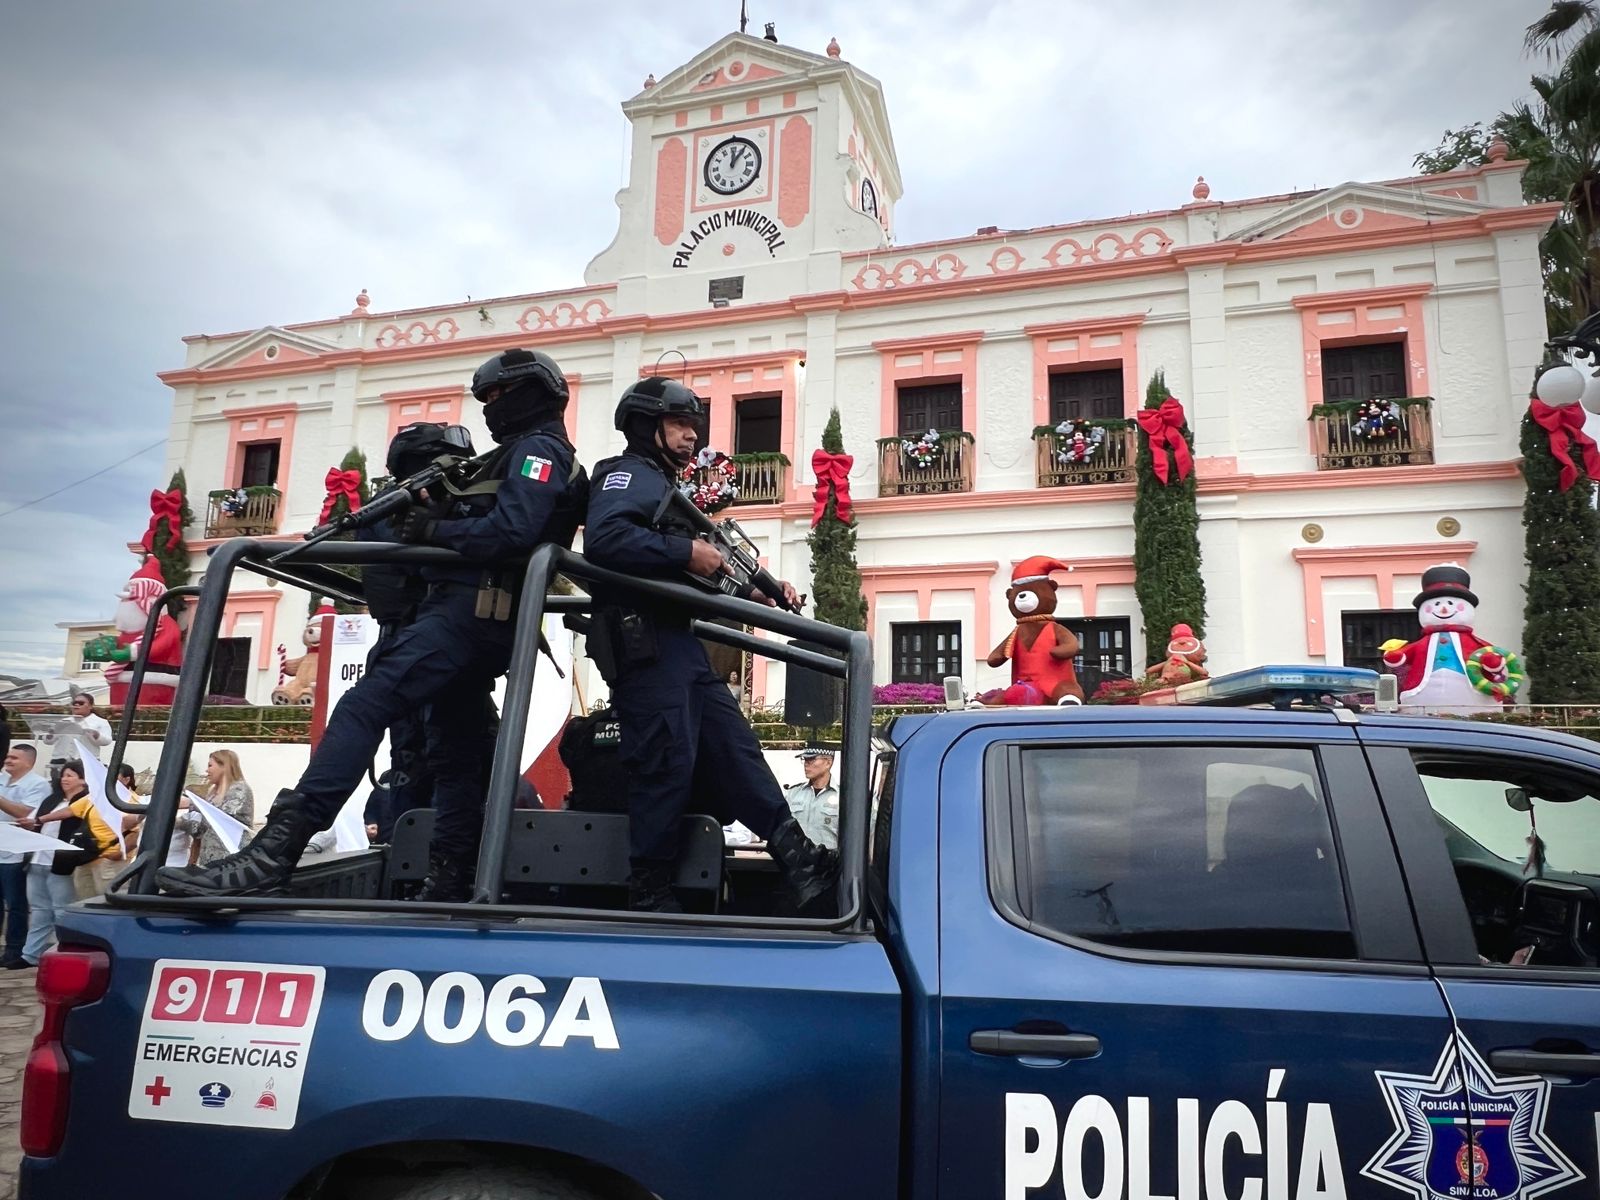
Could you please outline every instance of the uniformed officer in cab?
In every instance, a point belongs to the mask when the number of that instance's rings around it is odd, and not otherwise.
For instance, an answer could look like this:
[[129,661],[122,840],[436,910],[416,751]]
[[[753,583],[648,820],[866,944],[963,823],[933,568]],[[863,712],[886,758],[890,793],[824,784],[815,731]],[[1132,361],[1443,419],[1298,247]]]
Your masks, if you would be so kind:
[[[589,639],[590,654],[610,686],[612,703],[621,725],[621,755],[629,770],[630,904],[635,910],[682,911],[670,887],[683,814],[710,811],[724,824],[736,818],[765,841],[798,905],[812,904],[830,890],[838,873],[837,857],[809,840],[792,816],[755,735],[693,633],[687,611],[596,586],[596,615]],[[673,579],[688,571],[708,578],[726,567],[721,553],[705,541],[651,524],[662,501],[702,437],[705,406],[688,387],[666,378],[646,378],[628,388],[615,411],[615,427],[626,436],[627,452],[595,466],[583,553],[593,564],[633,575]],[[797,602],[792,586],[784,584],[787,600]]]
[[213,896],[267,891],[286,883],[311,835],[329,826],[368,768],[387,728],[401,713],[431,705],[435,735],[452,750],[450,761],[439,763],[434,795],[436,820],[427,881],[419,898],[453,902],[469,898],[485,799],[481,745],[486,696],[509,663],[514,634],[514,611],[525,557],[543,542],[570,546],[583,515],[589,484],[561,424],[569,388],[556,362],[541,352],[513,348],[485,362],[474,375],[472,389],[499,449],[473,484],[412,507],[393,526],[400,541],[449,547],[468,562],[422,570],[427,589],[413,622],[395,635],[336,707],[314,755],[294,789],[280,792],[260,833],[242,850],[202,868],[163,868],[157,876],[164,889],[175,894]]

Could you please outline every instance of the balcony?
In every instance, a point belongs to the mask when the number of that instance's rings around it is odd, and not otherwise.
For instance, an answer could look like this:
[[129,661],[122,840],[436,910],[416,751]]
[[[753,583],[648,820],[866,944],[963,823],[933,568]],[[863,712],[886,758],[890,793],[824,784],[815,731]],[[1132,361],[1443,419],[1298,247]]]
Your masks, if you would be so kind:
[[1128,420],[1109,419],[1105,420],[1083,420],[1036,427],[1033,434],[1036,446],[1036,482],[1040,488],[1133,482],[1135,475],[1137,436],[1135,424]]
[[[735,505],[778,504],[784,500],[788,459],[780,453],[748,453],[728,456],[727,462],[733,466],[732,482],[738,491],[731,503]],[[720,467],[704,467],[694,471],[693,482],[695,486],[728,482],[728,477]]]
[[264,485],[237,489],[226,489],[209,492],[205,536],[209,539],[269,535],[277,532],[282,494],[278,489]]
[[1343,401],[1314,406],[1310,418],[1313,448],[1319,470],[1337,470],[1432,464],[1431,398],[1424,397],[1368,402]]
[[879,496],[931,494],[972,491],[973,482],[974,447],[972,434],[960,431],[929,432],[934,435],[879,438]]

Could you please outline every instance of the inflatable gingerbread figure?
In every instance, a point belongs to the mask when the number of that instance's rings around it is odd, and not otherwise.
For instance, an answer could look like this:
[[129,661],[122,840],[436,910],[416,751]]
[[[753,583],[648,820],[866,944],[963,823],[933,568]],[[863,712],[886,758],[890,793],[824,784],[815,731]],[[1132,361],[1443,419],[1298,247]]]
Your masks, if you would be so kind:
[[1431,566],[1423,573],[1420,592],[1413,600],[1423,635],[1416,641],[1385,650],[1383,664],[1399,677],[1400,703],[1445,712],[1491,709],[1511,701],[1524,680],[1518,656],[1475,635],[1474,616],[1479,597],[1471,590],[1469,573],[1455,564]]
[[1081,703],[1084,696],[1072,663],[1080,649],[1079,640],[1071,630],[1054,618],[1057,589],[1048,572],[1069,569],[1063,564],[1046,556],[1033,556],[1016,565],[1007,594],[1008,606],[1018,625],[989,655],[986,663],[993,668],[1011,660],[1012,685],[982,693],[975,698],[985,706]]
[[[118,634],[99,637],[84,646],[83,658],[109,663],[104,672],[112,705],[125,705],[129,694],[133,660],[140,654],[148,616],[167,591],[156,557],[148,556],[123,588],[112,620]],[[163,611],[157,623],[139,696],[139,704],[171,705],[182,660],[182,633],[170,613]]]
[[1194,634],[1190,624],[1180,623],[1172,627],[1167,648],[1167,657],[1147,670],[1146,675],[1158,679],[1163,687],[1172,687],[1209,678],[1209,672],[1205,667],[1206,651],[1204,643]]
[[317,677],[323,616],[336,614],[331,604],[321,604],[308,621],[302,635],[306,653],[292,659],[286,658],[283,645],[278,646],[280,665],[280,686],[272,691],[271,700],[274,705],[291,705],[308,706],[313,704]]

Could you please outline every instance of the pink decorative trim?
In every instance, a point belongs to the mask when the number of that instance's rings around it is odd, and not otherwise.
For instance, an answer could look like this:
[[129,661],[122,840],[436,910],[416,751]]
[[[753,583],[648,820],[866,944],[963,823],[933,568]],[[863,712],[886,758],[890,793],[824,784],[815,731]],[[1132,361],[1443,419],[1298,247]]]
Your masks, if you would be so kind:
[[[384,393],[382,397],[388,409],[386,444],[405,425],[420,421],[441,422],[448,424],[460,423],[464,391],[461,386]],[[369,471],[370,475],[382,472]]]
[[991,274],[1011,274],[1020,269],[1025,259],[1021,251],[1010,245],[1004,245],[997,248],[990,257],[986,264]]
[[724,113],[723,105],[717,104],[709,106],[708,115],[710,121],[715,122],[722,120]]
[[867,628],[871,636],[876,637],[876,607],[879,594],[916,593],[918,600],[918,620],[930,620],[933,591],[970,592],[973,597],[974,608],[973,653],[980,661],[992,645],[990,606],[991,584],[999,562],[981,562],[907,566],[864,566],[860,568],[864,595],[868,603]]
[[229,447],[223,478],[225,487],[240,487],[243,462],[243,447],[250,444],[274,442],[279,443],[279,462],[276,486],[283,495],[277,510],[279,526],[288,507],[288,483],[291,478],[292,452],[298,408],[292,405],[271,405],[226,411],[229,422]]
[[[1034,426],[1049,422],[1049,377],[1056,369],[1094,363],[1120,363],[1123,372],[1124,416],[1135,412],[1140,405],[1142,386],[1138,375],[1137,332],[1146,314],[1131,314],[1126,316],[1091,319],[1056,324],[1024,326],[1024,331],[1031,339],[1033,352]],[[1051,349],[1051,342],[1073,340],[1072,346]],[[1115,344],[1103,344],[1115,337]]]
[[[1085,244],[1071,237],[1062,237],[1041,257],[1052,267],[1112,262],[1125,259],[1148,257],[1164,253],[1172,247],[1174,240],[1163,230],[1156,227],[1146,227],[1127,239],[1117,233],[1108,231],[1097,236]],[[1065,256],[1067,263],[1061,262]]]
[[687,191],[689,148],[683,139],[671,136],[662,143],[657,155],[656,202],[654,233],[659,244],[671,245],[676,241],[684,226]]
[[779,134],[778,211],[779,219],[786,227],[796,228],[809,214],[811,188],[812,136],[811,126],[805,117],[796,115],[785,121]]
[[797,103],[797,92],[786,92],[782,94],[781,101],[782,107],[786,109],[794,108]]
[[1323,401],[1322,346],[1404,340],[1407,371],[1407,396],[1425,396],[1430,394],[1425,328],[1422,315],[1422,299],[1432,291],[1433,284],[1413,285],[1293,296],[1291,303],[1302,312],[1305,385],[1308,409]]
[[943,252],[925,263],[915,258],[904,258],[888,269],[877,263],[870,262],[860,268],[852,279],[852,286],[861,291],[878,291],[910,287],[917,284],[931,284],[953,282],[966,273],[966,266],[958,256]]
[[612,311],[604,299],[596,297],[578,306],[569,301],[560,301],[547,308],[541,305],[530,305],[517,317],[516,325],[528,333],[550,330],[565,330],[594,325],[610,316]]
[[[977,347],[984,335],[981,330],[928,337],[874,341],[873,346],[881,355],[881,397],[880,436],[892,436],[898,429],[898,386],[903,383],[961,382],[962,426],[966,432],[976,435],[976,369]],[[959,351],[959,362],[937,362],[940,355]],[[899,359],[917,356],[917,363],[901,365]],[[944,505],[950,504],[946,495]]]
[[1303,575],[1307,654],[1326,657],[1326,635],[1322,589],[1325,580],[1332,578],[1367,578],[1375,582],[1380,608],[1395,609],[1394,582],[1396,576],[1420,575],[1429,567],[1442,562],[1455,562],[1466,566],[1477,546],[1477,541],[1455,541],[1380,547],[1303,547],[1292,550],[1292,556],[1300,564]]
[[403,329],[399,324],[391,323],[380,330],[375,340],[376,346],[381,349],[390,349],[401,346],[413,346],[453,341],[460,332],[460,327],[453,317],[445,317],[431,324],[421,320],[413,321]]
[[230,368],[240,368],[281,364],[285,363],[315,361],[319,355],[283,343],[273,342],[259,348],[251,354],[228,364]]

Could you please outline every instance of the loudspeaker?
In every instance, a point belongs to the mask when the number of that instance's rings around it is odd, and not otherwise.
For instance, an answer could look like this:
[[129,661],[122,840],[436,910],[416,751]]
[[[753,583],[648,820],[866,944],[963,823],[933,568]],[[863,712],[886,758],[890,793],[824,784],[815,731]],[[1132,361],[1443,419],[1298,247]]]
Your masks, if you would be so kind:
[[[783,719],[789,726],[818,728],[835,724],[840,720],[843,681],[815,670],[786,662]],[[790,643],[795,647],[833,656],[834,652],[820,645],[797,640]]]

